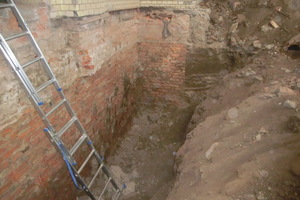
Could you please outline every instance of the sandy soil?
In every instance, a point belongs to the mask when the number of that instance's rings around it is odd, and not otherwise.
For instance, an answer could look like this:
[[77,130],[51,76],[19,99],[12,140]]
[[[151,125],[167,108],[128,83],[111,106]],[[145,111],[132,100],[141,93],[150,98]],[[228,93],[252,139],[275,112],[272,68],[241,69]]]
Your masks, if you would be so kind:
[[[225,77],[219,86],[208,92],[208,98],[200,105],[205,111],[201,117],[206,119],[195,127],[187,136],[187,140],[178,152],[176,163],[177,179],[173,189],[168,196],[167,200],[243,199],[247,200],[288,199],[300,199],[300,181],[299,177],[300,165],[300,141],[299,118],[293,116],[298,116],[300,99],[299,89],[294,88],[300,77],[299,70],[299,60],[291,60],[284,54],[277,57],[258,57],[253,64],[248,66]],[[196,109],[194,116],[199,116]]]

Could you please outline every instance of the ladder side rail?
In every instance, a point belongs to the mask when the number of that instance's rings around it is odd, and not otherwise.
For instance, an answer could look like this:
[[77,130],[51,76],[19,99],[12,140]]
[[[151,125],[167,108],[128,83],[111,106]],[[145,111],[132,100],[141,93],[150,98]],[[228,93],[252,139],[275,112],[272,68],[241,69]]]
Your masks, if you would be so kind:
[[[63,160],[65,160],[65,156],[66,156],[67,161],[70,163],[70,167],[72,168],[72,172],[73,171],[77,181],[78,181],[83,188],[84,190],[87,194],[92,200],[96,200],[95,196],[94,195],[89,189],[87,185],[84,180],[77,171],[75,167],[76,166],[72,164],[74,160],[69,155],[67,150],[63,152],[62,153],[62,148],[61,150],[60,145],[65,146],[62,140],[59,138],[52,136],[55,135],[48,130],[49,129],[44,129],[44,131],[51,142],[52,144],[56,149],[59,153]],[[64,155],[65,153],[66,155]]]
[[[85,191],[92,200],[96,200],[95,196],[92,192],[87,186],[85,182],[81,176],[76,172],[75,175],[77,177],[77,181],[83,186],[85,187],[84,189]],[[72,166],[73,172],[74,170],[76,171],[75,167]]]
[[[109,171],[101,158],[98,152],[96,150],[95,152],[95,156],[97,160],[99,163],[104,165],[102,169],[102,170],[106,175],[108,178],[112,177],[111,173]],[[114,179],[112,179],[111,182],[113,186],[116,190],[121,190],[118,185]],[[91,143],[92,148],[95,149],[93,145]]]
[[[77,125],[78,129],[82,131],[82,134],[86,136],[86,138],[85,140],[87,144],[90,148],[91,151],[94,151],[94,156],[97,160],[99,164],[103,164],[102,170],[108,178],[112,177],[111,173],[109,171],[104,163],[102,158],[101,157],[98,153],[92,142],[92,141],[87,134],[84,128],[79,120],[78,120],[74,123]],[[111,182],[113,186],[116,190],[121,190],[118,185],[115,181],[116,180],[112,179]]]
[[[78,172],[78,171],[75,167],[74,165],[71,165],[73,171],[77,180],[81,185],[82,187],[83,185],[83,189],[88,195],[92,200],[96,200],[96,198],[94,194],[92,192],[90,187],[89,189],[89,187],[81,176]],[[102,165],[104,166],[104,162]]]
[[75,177],[76,177],[78,182],[84,187],[84,190],[92,200],[96,200],[96,197],[95,196],[90,189],[86,184],[84,180],[77,171],[75,167],[73,166],[71,166],[74,173],[75,173]]
[[23,31],[28,31],[30,32],[25,21],[17,7],[13,0],[6,0],[8,3],[12,5],[12,7],[11,8],[14,15],[17,19],[19,24],[21,27]]

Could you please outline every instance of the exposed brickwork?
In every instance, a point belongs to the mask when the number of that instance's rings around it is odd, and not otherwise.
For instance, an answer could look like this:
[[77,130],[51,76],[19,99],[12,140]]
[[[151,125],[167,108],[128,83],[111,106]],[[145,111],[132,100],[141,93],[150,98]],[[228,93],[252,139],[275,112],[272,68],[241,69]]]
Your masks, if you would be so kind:
[[55,18],[64,16],[73,17],[80,17],[85,16],[102,14],[106,12],[114,11],[118,10],[127,9],[139,8],[140,4],[139,0],[116,0],[112,1],[96,0],[52,0],[50,1],[51,7],[51,12],[50,14],[51,18]]
[[119,10],[131,9],[143,7],[162,7],[175,9],[180,10],[189,10],[195,6],[196,1],[190,0],[117,0],[111,1],[97,0],[51,0],[50,2],[51,6],[51,10],[50,17],[55,18],[64,16],[73,17],[80,17],[85,16],[102,14],[107,12]]
[[163,98],[168,99],[169,95],[179,94],[182,90],[184,84],[185,76],[186,54],[186,46],[182,44],[152,43],[144,43],[139,44],[139,59],[142,64],[143,68],[143,77],[145,81],[143,85],[146,91],[148,98],[152,96],[156,101],[162,100]]
[[[139,14],[137,10],[115,11],[104,17],[100,15],[95,17],[50,20],[50,10],[45,4],[18,4],[33,33],[70,101],[87,131],[102,154],[108,149],[103,148],[112,142],[128,128],[136,103],[135,92],[137,88],[136,81],[140,74],[144,79],[144,84],[137,84],[144,90],[145,94],[156,100],[179,93],[185,78],[185,68],[187,53],[187,46],[189,35],[189,14],[172,14],[172,18],[169,28],[171,35],[166,38],[162,38],[163,26],[162,20],[151,18],[142,10]],[[0,109],[2,114],[0,118],[0,157],[0,199],[74,199],[78,193],[73,185],[62,160],[45,135],[42,131],[44,126],[26,97],[22,89],[0,54]],[[11,42],[19,59],[24,63],[35,57],[25,39],[21,37],[19,41]],[[6,32],[4,36],[18,32],[18,29],[10,30],[12,27],[16,27],[17,23],[8,11],[1,11],[0,16],[1,33]],[[29,76],[35,85],[39,85],[46,80],[39,66],[27,72]],[[57,97],[53,96],[54,91],[43,95],[48,110],[57,101]],[[52,116],[51,120],[56,121],[58,128],[67,120],[65,111]],[[75,136],[65,137],[73,141]]]
[[[4,199],[32,199],[33,195],[41,190],[50,189],[46,192],[42,190],[39,199],[75,199],[76,189],[71,183],[68,173],[65,169],[64,164],[58,154],[42,131],[44,125],[33,110],[29,110],[17,122],[1,131],[0,153],[1,157],[0,168],[4,170],[1,173],[0,197]],[[136,55],[136,47],[132,47],[115,56],[100,69],[95,75],[84,78],[78,78],[71,89],[66,91],[66,94],[86,129],[98,148],[105,143],[110,143],[112,139],[125,132],[130,123],[131,117],[135,107],[135,102],[131,90],[134,84],[134,76],[136,68],[132,63],[137,63],[137,57],[131,56],[132,54]],[[57,121],[63,121],[66,116],[57,114],[55,117]],[[130,84],[124,88],[124,84],[127,80]],[[55,193],[54,190],[66,191]]]
[[[137,49],[137,29],[132,27],[136,22],[135,11],[129,11],[122,14],[118,13],[113,13],[106,19],[110,24],[103,24],[93,20],[89,20],[79,25],[76,20],[50,22],[47,8],[33,6],[31,10],[35,12],[25,14],[30,27],[53,70],[63,87],[68,98],[98,150],[103,154],[106,149],[100,149],[106,144],[110,144],[113,139],[125,132],[128,127],[136,105],[134,95],[136,74],[138,58]],[[0,93],[1,124],[0,153],[1,158],[0,165],[0,199],[74,199],[78,194],[70,178],[63,161],[46,136],[42,131],[45,127],[29,102],[22,89],[11,72],[9,67],[4,61],[1,54],[0,64],[1,77],[0,84],[2,89]],[[34,57],[26,39],[22,38],[10,43],[23,64]],[[0,14],[1,33],[6,37],[19,31],[15,28],[10,32],[10,28],[16,27],[17,23],[7,10]],[[64,112],[53,113],[50,119],[57,129],[65,123],[68,115]],[[42,70],[37,68],[27,71],[34,84],[38,85],[42,83]],[[55,91],[51,91],[47,94],[43,94],[47,109],[54,105],[58,98],[53,95]],[[29,10],[29,5],[20,5],[21,12]],[[75,136],[67,136],[63,139],[74,140]],[[131,37],[122,36],[126,32]],[[79,156],[79,162],[84,156]],[[120,34],[113,34],[118,30]],[[126,21],[122,22],[125,15]]]
[[171,35],[167,38],[163,38],[163,17],[156,18],[152,18],[151,12],[155,16],[164,15],[157,11],[149,11],[146,9],[140,14],[139,23],[139,37],[141,42],[139,44],[139,60],[143,69],[142,73],[144,81],[143,86],[148,95],[145,95],[146,101],[155,102],[163,100],[170,100],[172,101],[170,96],[178,95],[182,90],[185,78],[185,71],[187,52],[187,43],[189,36],[189,15],[185,14],[175,14],[171,12],[166,14],[172,18],[168,26]]
[[190,9],[194,7],[194,3],[196,3],[196,1],[193,2],[193,0],[140,0],[140,3],[141,7],[160,7],[176,9],[181,10],[186,10]]

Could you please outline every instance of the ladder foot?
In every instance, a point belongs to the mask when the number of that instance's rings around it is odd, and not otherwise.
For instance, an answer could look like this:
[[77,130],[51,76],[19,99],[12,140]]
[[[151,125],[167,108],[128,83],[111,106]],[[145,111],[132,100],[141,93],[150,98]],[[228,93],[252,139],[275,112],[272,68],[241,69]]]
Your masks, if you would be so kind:
[[40,106],[44,105],[44,102],[39,102],[38,105]]
[[57,91],[60,92],[62,91],[62,88],[58,88]]

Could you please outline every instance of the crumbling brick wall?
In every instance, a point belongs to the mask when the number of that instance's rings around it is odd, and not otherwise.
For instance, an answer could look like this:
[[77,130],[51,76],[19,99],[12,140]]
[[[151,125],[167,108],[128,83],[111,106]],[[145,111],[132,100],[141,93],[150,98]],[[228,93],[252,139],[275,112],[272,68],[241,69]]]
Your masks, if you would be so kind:
[[[17,1],[23,15],[59,81],[63,87],[64,92],[74,108],[87,131],[95,143],[97,149],[103,154],[116,138],[125,132],[130,123],[132,115],[136,107],[136,91],[140,86],[147,97],[151,97],[152,102],[167,99],[168,96],[176,95],[181,91],[185,77],[185,68],[188,51],[190,32],[190,16],[185,13],[176,13],[157,10],[152,11],[147,9],[115,11],[105,15],[98,15],[87,17],[62,18],[52,19],[50,15],[52,9],[41,0],[32,0],[28,1]],[[22,88],[5,62],[2,54],[0,54],[0,111],[0,130],[1,134],[0,143],[0,199],[74,199],[79,194],[73,185],[62,160],[45,135],[42,131],[45,127],[29,102]],[[8,11],[0,11],[0,31],[9,34],[18,32],[16,21]],[[36,55],[23,56],[32,50],[23,38],[11,43],[19,59],[24,60]],[[43,81],[42,72],[38,67],[27,72],[29,76],[37,85]],[[53,118],[61,123],[65,118],[65,114],[58,114]],[[45,95],[46,106],[53,104],[51,97]],[[163,36],[165,22],[170,34]],[[135,84],[143,78],[143,84]]]
[[170,100],[171,96],[168,95],[177,95],[182,92],[184,84],[185,78],[186,51],[186,46],[182,44],[150,43],[143,42],[139,44],[139,53],[140,61],[143,67],[143,76],[144,82],[143,86],[147,94],[146,99],[147,103],[159,102],[163,99]]
[[[18,4],[18,5],[45,55],[72,105],[98,150],[102,153],[106,150],[99,147],[108,145],[112,140],[124,132],[130,124],[131,117],[136,105],[133,94],[135,85],[138,58],[137,49],[137,29],[135,25],[137,19],[135,10],[121,13],[112,13],[104,19],[90,20],[62,19],[53,21],[49,20],[49,10],[45,4],[27,4]],[[1,89],[0,96],[1,123],[0,128],[1,135],[0,142],[0,199],[74,199],[78,194],[59,155],[43,132],[44,125],[28,100],[22,88],[6,63],[1,52],[0,66],[1,76],[0,85]],[[3,9],[0,13],[0,22],[1,32],[6,37],[11,34],[18,32],[17,23],[9,11]],[[32,50],[24,37],[10,43],[19,59],[24,62],[35,53],[28,53]],[[29,70],[28,74],[32,79],[33,83],[41,83],[42,72],[38,70]],[[66,118],[66,114],[56,114],[53,118],[58,122],[62,121]],[[53,104],[50,96],[45,96],[45,105]]]
[[[180,94],[183,89],[185,78],[185,69],[187,53],[187,49],[189,34],[189,15],[182,13],[175,14],[172,12],[168,12],[157,10],[142,9],[140,14],[139,23],[139,61],[142,67],[143,80],[144,82],[143,86],[147,94],[145,98],[146,103],[158,102],[162,100],[170,100],[172,103],[172,96]],[[169,35],[164,35],[164,21],[168,19],[168,27]]]

